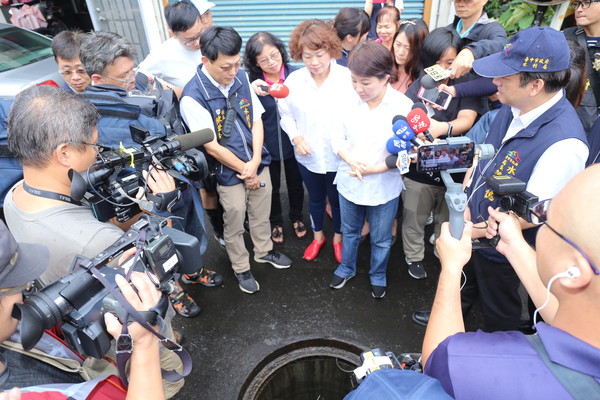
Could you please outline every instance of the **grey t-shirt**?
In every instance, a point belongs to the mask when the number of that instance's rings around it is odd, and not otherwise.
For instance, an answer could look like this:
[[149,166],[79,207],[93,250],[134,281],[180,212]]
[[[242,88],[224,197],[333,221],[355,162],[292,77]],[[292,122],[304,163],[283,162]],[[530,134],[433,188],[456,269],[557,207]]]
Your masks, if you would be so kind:
[[47,270],[39,277],[39,282],[45,286],[57,280],[68,273],[75,255],[82,255],[86,257],[93,257],[111,245],[125,233],[113,224],[96,220],[90,207],[73,205],[67,203],[38,212],[32,213],[24,212],[16,206],[13,200],[13,190],[23,182],[16,183],[6,195],[4,206],[4,211],[7,225],[17,241],[37,243],[47,246],[50,252],[50,260]]

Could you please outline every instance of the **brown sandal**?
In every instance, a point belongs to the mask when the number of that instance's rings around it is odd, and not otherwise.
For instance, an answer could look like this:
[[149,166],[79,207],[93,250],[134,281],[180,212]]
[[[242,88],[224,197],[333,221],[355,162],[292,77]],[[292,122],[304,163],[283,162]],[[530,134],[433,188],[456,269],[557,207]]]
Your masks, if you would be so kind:
[[302,221],[298,220],[298,221],[293,222],[294,233],[298,239],[302,239],[306,237],[306,234],[307,230],[305,226]]
[[273,227],[272,232],[271,238],[274,244],[282,244],[284,241],[283,230],[282,226],[277,225]]

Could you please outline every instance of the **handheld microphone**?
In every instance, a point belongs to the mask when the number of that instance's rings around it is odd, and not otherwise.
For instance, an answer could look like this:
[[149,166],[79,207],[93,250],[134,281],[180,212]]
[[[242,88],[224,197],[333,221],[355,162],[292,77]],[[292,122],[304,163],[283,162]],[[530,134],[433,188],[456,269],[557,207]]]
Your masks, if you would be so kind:
[[412,110],[408,113],[407,118],[411,128],[416,134],[423,133],[430,142],[434,142],[434,138],[428,130],[431,124],[431,122],[426,114],[421,107],[415,104]]
[[407,119],[398,119],[393,125],[392,129],[395,136],[402,140],[407,142],[409,141],[415,146],[420,146],[424,144],[422,141],[415,137],[415,133],[406,120]]
[[[386,150],[391,154],[395,155],[404,150],[409,150],[409,148],[408,141],[402,140],[395,136],[391,138],[386,142]],[[395,160],[394,163],[395,165]]]
[[259,86],[262,90],[269,93],[272,97],[277,98],[284,98],[288,96],[289,94],[289,88],[283,84],[275,83],[270,86],[271,87],[265,86]]
[[429,75],[424,75],[421,79],[420,83],[423,88],[428,89],[433,89],[437,87],[442,82],[440,81],[433,80],[435,79]]
[[176,136],[172,138],[178,142],[179,142],[181,150],[185,151],[196,148],[210,142],[215,139],[215,135],[212,129],[207,128],[186,134]]

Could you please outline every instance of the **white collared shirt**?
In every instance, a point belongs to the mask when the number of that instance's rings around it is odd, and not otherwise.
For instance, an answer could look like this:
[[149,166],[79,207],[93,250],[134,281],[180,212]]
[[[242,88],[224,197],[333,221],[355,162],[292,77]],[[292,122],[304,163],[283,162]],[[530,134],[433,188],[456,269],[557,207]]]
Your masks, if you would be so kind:
[[[393,118],[397,115],[405,116],[410,112],[413,102],[403,94],[395,90],[388,84],[386,91],[381,103],[373,110],[369,109],[368,104],[359,98],[352,103],[340,116],[340,122],[337,128],[333,131],[331,143],[332,148],[335,153],[344,148],[348,149],[356,159],[368,164],[381,164],[390,153],[386,149],[386,143],[393,135],[392,125]],[[341,159],[338,169],[336,180],[338,192],[348,200],[356,204],[367,206],[374,206],[386,203],[399,195],[404,186],[398,169],[396,168],[377,174],[371,174],[364,176],[362,181],[355,177],[348,175],[352,168]]]
[[[585,168],[585,163],[588,157],[589,150],[585,143],[578,139],[568,138],[552,144],[542,155],[537,162],[527,183],[527,191],[537,196],[541,200],[552,198],[563,188],[566,183]],[[511,107],[514,118],[508,128],[502,143],[513,137],[520,131],[528,126],[563,98],[563,91],[559,90],[549,101],[522,115],[518,109]]]
[[[214,122],[211,113],[203,107],[203,106],[190,96],[183,96],[180,102],[180,109],[182,117],[191,131],[195,131],[207,128],[214,130]],[[262,104],[252,89],[251,91],[251,98],[253,113],[253,121],[259,120],[264,112]],[[235,80],[225,88],[221,87],[207,72],[206,74],[203,67],[199,73],[203,74],[228,98],[229,90],[235,81]],[[248,76],[244,74],[245,78],[249,85]]]
[[312,172],[321,174],[337,171],[340,158],[332,151],[330,143],[331,133],[335,127],[339,110],[344,108],[346,103],[359,97],[352,88],[350,72],[347,68],[339,65],[332,59],[329,75],[318,88],[309,70],[305,67],[291,73],[284,83],[290,90],[289,96],[278,101],[282,129],[286,131],[292,143],[295,137],[300,136],[308,143],[312,154],[302,156],[295,154],[297,161]]

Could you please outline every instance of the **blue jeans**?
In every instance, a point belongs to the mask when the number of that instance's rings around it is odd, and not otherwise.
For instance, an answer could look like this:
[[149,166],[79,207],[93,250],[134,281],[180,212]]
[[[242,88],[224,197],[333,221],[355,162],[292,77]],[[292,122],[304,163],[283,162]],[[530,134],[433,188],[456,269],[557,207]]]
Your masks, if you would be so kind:
[[371,284],[378,286],[386,286],[386,273],[392,238],[391,230],[396,215],[398,204],[398,196],[387,203],[375,206],[364,206],[355,204],[345,198],[340,194],[339,199],[341,212],[343,243],[342,262],[334,273],[340,277],[347,278],[354,276],[356,272],[356,264],[362,228],[366,217],[369,222],[370,232],[371,251],[370,268],[369,272]]
[[319,232],[323,230],[324,217],[326,206],[326,200],[328,197],[332,211],[333,228],[335,233],[340,233],[340,207],[338,197],[337,186],[333,182],[337,173],[335,172],[328,172],[324,174],[313,173],[306,168],[302,164],[298,163],[298,168],[308,192],[309,198],[309,209],[311,220],[311,227],[314,232]]

